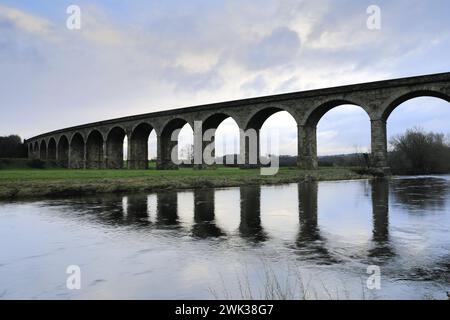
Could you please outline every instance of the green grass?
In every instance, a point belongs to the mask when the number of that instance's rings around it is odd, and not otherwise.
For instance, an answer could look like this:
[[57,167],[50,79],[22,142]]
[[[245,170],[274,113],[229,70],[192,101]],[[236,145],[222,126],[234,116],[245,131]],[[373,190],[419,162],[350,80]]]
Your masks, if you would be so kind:
[[215,169],[197,170],[190,168],[181,168],[177,170],[84,170],[58,169],[14,169],[0,170],[0,199],[80,195],[111,192],[141,192],[165,189],[177,189],[211,187],[228,187],[254,184],[276,184],[297,182],[307,180],[339,180],[365,178],[366,176],[356,173],[349,168],[322,168],[315,171],[301,170],[294,168],[281,168],[275,176],[262,176],[259,169],[244,169],[219,167]]
[[[177,177],[206,177],[230,175],[245,176],[250,176],[260,174],[258,169],[241,170],[237,168],[219,168],[212,170],[195,170],[191,168],[180,168],[177,170],[157,170],[153,169],[147,170],[134,170],[122,169],[114,170],[110,169],[96,170],[61,169],[9,169],[0,171],[0,182],[5,181],[11,181],[50,180],[63,180],[116,179],[138,178]],[[282,169],[283,172],[292,171],[289,169]]]
[[[59,180],[87,180],[110,179],[129,179],[138,178],[142,179],[155,178],[172,178],[195,177],[230,177],[234,178],[259,177],[260,173],[260,169],[248,169],[244,170],[237,168],[225,168],[221,168],[202,170],[195,170],[191,168],[180,168],[177,170],[131,170],[125,169],[113,170],[111,169],[97,170],[59,169],[22,169],[0,170],[0,182],[40,181]],[[315,176],[326,177],[332,178],[334,176],[339,177],[343,174],[354,173],[350,171],[350,168],[322,168],[317,171],[300,170],[293,168],[280,168],[278,174],[274,176],[261,177],[270,180],[275,177],[281,177],[309,173]]]

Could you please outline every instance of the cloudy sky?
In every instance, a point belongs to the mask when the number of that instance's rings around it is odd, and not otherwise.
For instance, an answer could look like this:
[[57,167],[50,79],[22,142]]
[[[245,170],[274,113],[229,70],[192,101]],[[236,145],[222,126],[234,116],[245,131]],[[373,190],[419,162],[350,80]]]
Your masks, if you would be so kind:
[[[391,0],[387,1],[341,0],[256,0],[122,1],[116,0],[102,1],[0,0],[0,135],[16,133],[25,138],[55,129],[117,117],[206,103],[408,76],[450,71],[450,2],[446,0]],[[330,111],[319,123],[318,146],[320,154],[344,153],[368,149],[370,141],[369,119],[359,107],[341,106]],[[427,130],[449,132],[450,106],[445,102],[430,98],[419,98],[406,103],[394,112],[388,122],[389,137],[411,127],[419,126]],[[263,131],[279,130],[280,153],[293,155],[296,151],[296,125],[287,113],[278,113],[265,123]],[[81,30],[69,30],[66,26],[67,8],[71,3],[81,7]],[[381,30],[368,30],[366,9],[371,3],[381,7]],[[219,129],[217,140],[219,147],[238,130],[231,120],[226,120]]]

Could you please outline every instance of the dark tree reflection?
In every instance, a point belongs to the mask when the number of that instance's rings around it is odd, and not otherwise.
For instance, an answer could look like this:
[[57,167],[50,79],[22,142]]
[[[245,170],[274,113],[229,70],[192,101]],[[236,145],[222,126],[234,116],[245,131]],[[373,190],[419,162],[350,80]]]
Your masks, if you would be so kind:
[[391,191],[394,197],[395,202],[402,205],[410,211],[415,211],[426,212],[445,209],[447,199],[449,191],[449,184],[445,179],[433,178],[421,178],[420,179],[414,178],[409,179],[409,178],[396,179],[392,180],[392,189]]

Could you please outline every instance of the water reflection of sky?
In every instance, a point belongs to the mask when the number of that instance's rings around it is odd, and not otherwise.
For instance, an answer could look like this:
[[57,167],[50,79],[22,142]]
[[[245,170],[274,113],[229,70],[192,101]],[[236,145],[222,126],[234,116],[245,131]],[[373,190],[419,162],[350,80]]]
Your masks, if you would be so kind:
[[[311,182],[278,186],[249,186],[216,190],[210,189],[177,192],[167,191],[152,194],[118,195],[102,195],[83,198],[0,204],[0,233],[4,244],[0,253],[0,298],[213,298],[211,288],[223,294],[223,285],[234,297],[239,298],[238,279],[250,282],[252,287],[260,288],[268,268],[281,277],[295,277],[298,270],[317,287],[317,298],[324,298],[322,287],[324,282],[333,288],[349,287],[341,294],[352,292],[354,298],[361,298],[361,281],[367,277],[365,268],[372,263],[382,267],[384,289],[372,295],[391,298],[422,298],[426,296],[442,298],[449,289],[450,237],[449,177],[413,177],[384,181]],[[77,263],[82,269],[83,291],[70,291],[65,288],[66,266]]]

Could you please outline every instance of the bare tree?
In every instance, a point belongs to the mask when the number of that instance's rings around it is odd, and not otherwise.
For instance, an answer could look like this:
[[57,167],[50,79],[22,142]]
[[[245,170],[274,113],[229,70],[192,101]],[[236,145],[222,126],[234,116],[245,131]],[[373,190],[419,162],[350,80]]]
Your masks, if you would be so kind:
[[419,128],[408,129],[405,134],[393,137],[390,142],[393,148],[389,158],[392,171],[397,174],[425,174],[446,173],[450,172],[450,146],[444,134],[431,132],[426,132]]

